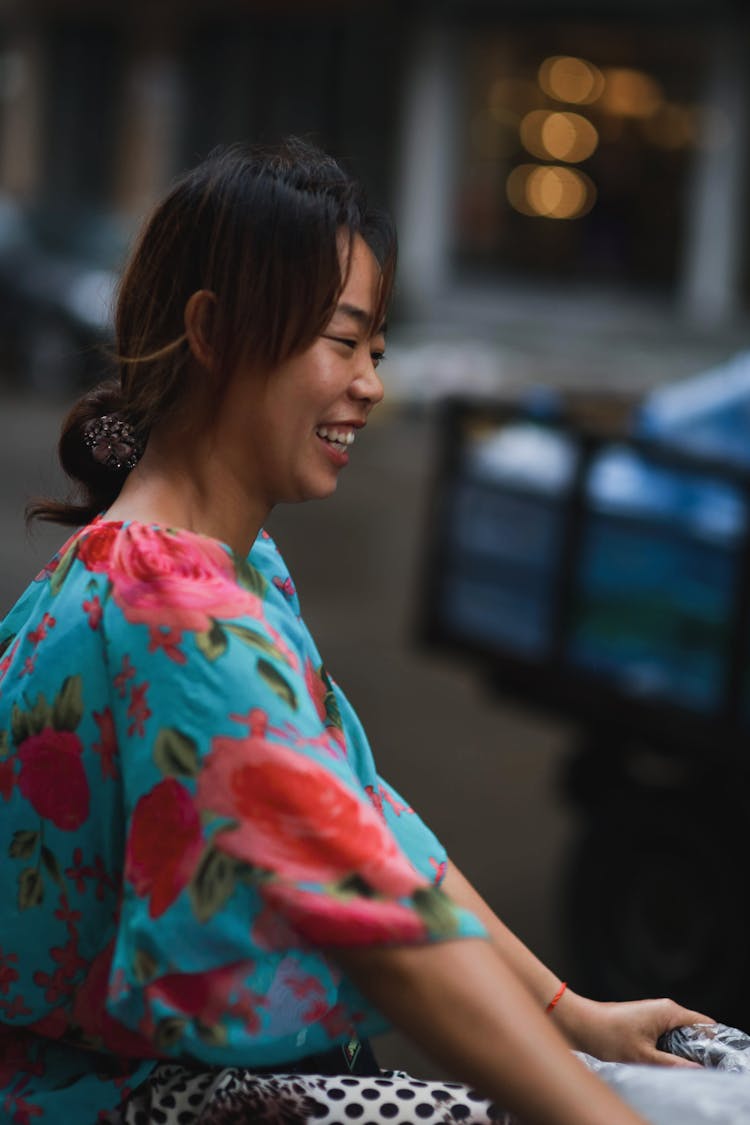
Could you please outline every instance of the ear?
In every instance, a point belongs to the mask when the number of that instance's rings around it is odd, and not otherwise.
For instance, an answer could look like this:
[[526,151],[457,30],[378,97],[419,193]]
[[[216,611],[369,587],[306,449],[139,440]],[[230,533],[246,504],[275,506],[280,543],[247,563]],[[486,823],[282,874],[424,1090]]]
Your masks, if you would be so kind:
[[214,316],[217,299],[214,293],[209,290],[202,289],[192,293],[185,306],[184,318],[186,337],[192,355],[200,365],[209,371],[213,370],[215,362],[215,353],[213,344],[214,324]]

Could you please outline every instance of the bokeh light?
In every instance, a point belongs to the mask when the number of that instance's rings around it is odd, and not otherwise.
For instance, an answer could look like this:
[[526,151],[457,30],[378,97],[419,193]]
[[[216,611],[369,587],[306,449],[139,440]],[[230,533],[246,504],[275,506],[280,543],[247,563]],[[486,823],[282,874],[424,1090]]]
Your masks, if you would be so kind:
[[604,88],[599,101],[600,106],[610,113],[633,118],[648,118],[658,111],[664,102],[664,98],[660,85],[654,78],[639,70],[631,68],[607,68],[603,71],[604,77]]
[[571,56],[551,56],[543,61],[538,72],[538,81],[545,93],[557,100],[580,105],[593,103],[599,98],[604,88],[604,79],[600,70],[593,64],[584,59]]
[[596,189],[591,179],[579,170],[563,165],[522,164],[513,169],[506,183],[506,190],[509,202],[514,209],[527,216],[561,219],[573,219],[581,217],[590,211],[596,201]]
[[521,141],[529,153],[542,159],[552,159],[575,163],[585,160],[592,155],[598,144],[598,134],[596,128],[588,119],[577,113],[557,111],[536,110],[529,113],[523,118],[520,127]]

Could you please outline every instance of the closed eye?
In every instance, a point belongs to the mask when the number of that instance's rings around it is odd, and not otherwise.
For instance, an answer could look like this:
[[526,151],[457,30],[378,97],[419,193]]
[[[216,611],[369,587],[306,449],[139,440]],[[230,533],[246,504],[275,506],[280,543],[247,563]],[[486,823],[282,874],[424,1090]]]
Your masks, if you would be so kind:
[[356,348],[358,341],[353,339],[343,338],[330,335],[326,335],[323,337],[330,340],[333,342],[339,343],[346,346],[352,350]]
[[[339,337],[332,335],[324,334],[324,338],[344,346],[353,351],[357,348],[359,341],[354,339]],[[377,350],[370,353],[374,368],[378,367],[385,357],[385,350]]]

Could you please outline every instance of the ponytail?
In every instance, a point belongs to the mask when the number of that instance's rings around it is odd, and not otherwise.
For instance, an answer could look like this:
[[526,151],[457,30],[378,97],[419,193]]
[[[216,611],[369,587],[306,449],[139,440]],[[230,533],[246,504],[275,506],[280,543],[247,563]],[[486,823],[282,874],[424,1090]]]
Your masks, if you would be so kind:
[[86,524],[115,501],[130,470],[126,464],[113,467],[97,460],[87,439],[87,427],[105,416],[122,412],[124,404],[118,380],[109,379],[83,395],[72,408],[63,423],[58,446],[59,459],[63,469],[72,482],[80,498],[66,501],[38,498],[28,504],[25,512],[27,524],[36,519],[73,526]]

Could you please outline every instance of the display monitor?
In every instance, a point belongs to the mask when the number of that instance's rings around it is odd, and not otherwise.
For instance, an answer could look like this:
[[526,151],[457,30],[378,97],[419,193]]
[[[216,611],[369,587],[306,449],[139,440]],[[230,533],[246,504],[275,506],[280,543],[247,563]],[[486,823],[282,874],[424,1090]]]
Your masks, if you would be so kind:
[[673,730],[695,732],[694,721],[739,726],[750,721],[748,557],[750,479],[746,472],[635,440],[607,440],[550,419],[528,417],[511,409],[459,400],[446,405],[428,555],[422,635],[428,642],[474,653],[485,662],[498,689],[574,716],[620,715],[628,725],[649,727],[667,716]]

